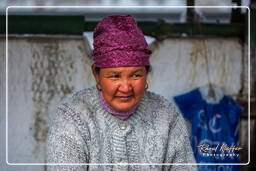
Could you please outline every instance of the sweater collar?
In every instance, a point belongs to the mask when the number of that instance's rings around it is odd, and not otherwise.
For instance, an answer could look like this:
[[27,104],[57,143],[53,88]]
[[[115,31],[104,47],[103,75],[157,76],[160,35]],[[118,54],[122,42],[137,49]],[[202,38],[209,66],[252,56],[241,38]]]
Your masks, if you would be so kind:
[[146,103],[147,90],[138,105],[137,109],[136,109],[134,114],[132,114],[129,118],[125,120],[121,120],[116,117],[115,117],[104,109],[102,105],[100,103],[99,95],[98,91],[95,86],[88,89],[89,97],[87,102],[92,111],[96,114],[96,117],[102,118],[107,125],[114,129],[118,128],[118,124],[121,123],[125,122],[131,124],[131,125],[135,125],[143,120],[142,118],[145,117],[147,109],[147,101]]
[[137,105],[131,109],[127,111],[119,111],[113,108],[104,98],[102,92],[99,92],[99,95],[100,103],[105,110],[109,113],[116,117],[117,118],[121,120],[125,120],[129,118],[130,116],[134,114],[136,110],[138,105]]

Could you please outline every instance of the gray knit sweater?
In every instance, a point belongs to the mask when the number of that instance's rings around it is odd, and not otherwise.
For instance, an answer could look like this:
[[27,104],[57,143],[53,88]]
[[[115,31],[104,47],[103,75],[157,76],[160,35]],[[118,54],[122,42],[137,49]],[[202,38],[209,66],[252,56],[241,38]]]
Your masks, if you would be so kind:
[[[48,135],[47,149],[48,163],[80,163],[80,165],[60,165],[48,166],[48,170],[55,171],[97,171],[126,170],[133,171],[137,170],[148,171],[159,171],[163,170],[182,171],[197,170],[197,166],[185,165],[152,165],[158,163],[195,163],[186,128],[183,118],[176,110],[175,106],[160,96],[148,91],[145,93],[136,111],[131,117],[124,121],[120,120],[109,113],[101,106],[97,89],[93,87],[75,93],[65,99],[58,108],[56,117],[53,121]],[[102,165],[81,165],[84,163],[97,164]],[[120,165],[103,165],[101,164],[118,164]],[[142,164],[153,164],[151,165],[140,165]]]

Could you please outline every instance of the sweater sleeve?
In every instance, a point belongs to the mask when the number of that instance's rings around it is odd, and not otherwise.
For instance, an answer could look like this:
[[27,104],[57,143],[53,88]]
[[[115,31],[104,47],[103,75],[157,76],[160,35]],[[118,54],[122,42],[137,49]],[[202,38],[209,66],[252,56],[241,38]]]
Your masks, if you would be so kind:
[[185,121],[181,115],[182,114],[177,113],[177,118],[171,129],[169,133],[169,138],[166,156],[166,163],[184,163],[185,165],[172,165],[168,166],[163,170],[176,171],[188,171],[186,170],[193,171],[197,171],[197,166],[195,165],[186,165],[188,163],[196,163],[189,139],[189,136],[187,128],[185,124]]
[[77,164],[88,163],[88,153],[87,146],[78,129],[72,116],[75,115],[74,111],[65,109],[64,107],[58,108],[56,117],[52,123],[49,132],[47,142],[47,163],[52,164],[59,164],[57,165],[48,165],[47,170],[50,171],[74,171],[72,170],[81,171],[86,171],[88,166],[84,165],[64,165],[66,164],[75,163]]

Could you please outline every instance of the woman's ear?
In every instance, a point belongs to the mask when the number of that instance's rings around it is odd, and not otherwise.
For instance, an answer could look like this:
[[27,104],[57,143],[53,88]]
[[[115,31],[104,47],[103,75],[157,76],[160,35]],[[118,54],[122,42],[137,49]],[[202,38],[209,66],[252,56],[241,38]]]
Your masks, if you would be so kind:
[[92,64],[91,67],[92,72],[94,76],[96,83],[99,83],[99,74],[100,73],[96,72],[96,65],[94,64]]

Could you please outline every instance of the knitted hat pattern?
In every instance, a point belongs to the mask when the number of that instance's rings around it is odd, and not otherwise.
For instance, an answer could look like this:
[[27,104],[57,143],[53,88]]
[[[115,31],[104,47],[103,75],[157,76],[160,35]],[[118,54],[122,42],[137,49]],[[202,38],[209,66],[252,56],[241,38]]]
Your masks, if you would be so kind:
[[93,44],[94,48],[93,53],[93,60],[96,67],[104,68],[117,67],[147,66],[151,65],[149,64],[149,56],[152,52],[151,49],[147,43],[142,32],[139,28],[135,21],[130,15],[124,16],[119,16],[109,16],[105,17],[102,21],[98,23],[94,31],[93,37],[94,41]]

